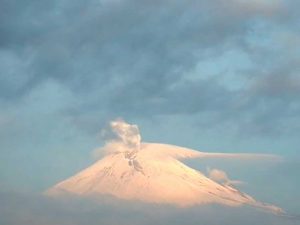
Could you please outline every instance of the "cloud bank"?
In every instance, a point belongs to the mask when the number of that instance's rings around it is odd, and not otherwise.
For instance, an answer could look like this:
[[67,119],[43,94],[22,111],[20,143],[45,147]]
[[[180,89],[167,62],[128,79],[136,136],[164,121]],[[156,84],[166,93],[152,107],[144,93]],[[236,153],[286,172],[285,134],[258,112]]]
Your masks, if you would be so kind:
[[[192,116],[200,123],[205,123],[200,118],[208,114],[211,119],[207,127],[220,123],[231,123],[237,131],[260,135],[281,134],[299,130],[299,124],[295,122],[299,113],[299,104],[295,101],[300,93],[299,79],[297,14],[298,2],[290,0],[262,1],[225,0],[175,2],[170,0],[153,2],[132,0],[116,1],[101,1],[89,0],[84,2],[67,0],[43,4],[37,0],[29,0],[21,4],[17,0],[3,1],[1,9],[0,69],[0,98],[2,104],[19,104],[42,85],[53,82],[58,83],[73,94],[64,101],[64,112],[87,131],[95,132],[95,115],[101,116],[104,121],[120,115],[128,117],[151,118],[162,116]],[[67,102],[75,99],[76,104],[68,105]],[[87,126],[86,120],[91,120]]]
[[203,224],[216,225],[220,224],[227,225],[250,225],[254,224],[275,225],[296,225],[299,221],[294,218],[287,218],[259,212],[246,207],[240,208],[231,208],[213,205],[197,207],[186,209],[181,209],[170,206],[150,205],[137,202],[127,202],[107,197],[102,198],[101,203],[96,203],[92,200],[86,200],[75,198],[67,198],[59,200],[48,199],[42,196],[11,193],[6,193],[0,192],[0,224],[7,225],[38,225],[42,224],[47,225],[86,225],[84,224],[95,225],[100,224],[115,225],[119,224],[130,225],[136,224],[143,225],[157,224],[164,225],[186,224],[188,225]]

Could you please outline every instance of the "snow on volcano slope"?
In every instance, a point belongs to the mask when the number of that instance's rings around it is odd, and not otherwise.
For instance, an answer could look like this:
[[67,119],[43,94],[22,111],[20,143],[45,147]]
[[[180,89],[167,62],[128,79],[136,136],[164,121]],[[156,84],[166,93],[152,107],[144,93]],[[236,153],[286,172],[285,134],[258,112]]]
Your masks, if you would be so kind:
[[[275,206],[259,202],[250,196],[239,191],[230,185],[220,184],[208,178],[199,171],[193,169],[182,163],[178,159],[182,158],[211,157],[235,157],[239,154],[206,153],[171,145],[151,143],[138,143],[138,145],[122,141],[109,143],[103,148],[107,155],[88,168],[68,179],[57,184],[46,192],[49,196],[59,196],[66,193],[85,196],[111,195],[118,198],[130,200],[137,200],[152,203],[160,203],[176,205],[181,207],[209,203],[214,203],[232,206],[239,206],[244,204],[253,206],[277,213],[283,212],[281,209]],[[241,158],[253,156],[252,155],[240,155]]]
[[[245,204],[255,206],[277,212],[281,211],[279,208],[258,202],[251,197],[230,186],[217,183],[203,175],[202,173],[187,166],[178,160],[177,157],[184,158],[189,157],[189,158],[198,156],[198,152],[190,150],[183,150],[182,148],[168,145],[159,144],[143,143],[139,152],[134,157],[129,158],[122,152],[110,154],[76,175],[60,183],[49,189],[47,193],[51,195],[58,195],[66,192],[78,195],[88,196],[102,194],[109,194],[122,199],[138,200],[153,203],[162,203],[173,204],[181,206],[188,206],[197,204],[212,203],[216,203],[234,206]],[[164,155],[163,152],[168,152],[171,147],[174,153],[170,155]]]

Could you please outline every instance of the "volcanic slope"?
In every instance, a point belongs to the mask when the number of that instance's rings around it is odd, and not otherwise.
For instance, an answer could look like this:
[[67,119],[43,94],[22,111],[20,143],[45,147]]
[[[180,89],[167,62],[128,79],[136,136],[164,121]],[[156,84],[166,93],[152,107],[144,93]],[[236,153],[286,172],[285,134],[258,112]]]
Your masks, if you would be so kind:
[[[258,201],[246,194],[241,192],[231,185],[221,184],[210,179],[200,172],[185,165],[179,159],[189,158],[214,157],[234,157],[236,154],[210,153],[206,153],[172,145],[152,143],[140,143],[138,151],[133,151],[125,145],[120,148],[121,143],[107,143],[106,149],[116,149],[111,151],[104,157],[88,168],[68,179],[59,183],[47,191],[47,195],[58,196],[66,193],[85,196],[111,195],[118,198],[129,200],[137,200],[152,203],[162,203],[175,205],[183,207],[209,203],[214,203],[232,206],[249,205],[277,213],[282,213],[281,209],[275,206],[263,203]],[[251,155],[244,154],[238,157],[251,157]]]

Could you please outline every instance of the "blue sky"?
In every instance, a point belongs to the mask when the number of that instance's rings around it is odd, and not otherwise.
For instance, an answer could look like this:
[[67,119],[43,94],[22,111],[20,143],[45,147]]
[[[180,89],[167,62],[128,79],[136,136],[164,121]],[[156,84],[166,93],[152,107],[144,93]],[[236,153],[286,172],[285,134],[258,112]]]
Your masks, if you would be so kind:
[[[110,120],[120,117],[139,126],[143,140],[180,145],[204,151],[221,152],[261,152],[281,155],[285,160],[279,164],[261,163],[219,162],[215,166],[228,171],[236,178],[248,183],[241,188],[259,197],[283,206],[296,213],[298,206],[293,199],[300,198],[298,193],[300,161],[299,151],[300,121],[300,20],[298,14],[300,2],[291,0],[226,0],[171,1],[121,0],[106,1],[102,0],[55,0],[51,1],[31,0],[20,1],[12,0],[0,0],[0,190],[13,190],[19,192],[41,192],[58,181],[69,176],[91,164],[94,160],[91,156],[92,150],[102,145],[100,132]],[[195,167],[204,168],[209,162],[191,162]]]

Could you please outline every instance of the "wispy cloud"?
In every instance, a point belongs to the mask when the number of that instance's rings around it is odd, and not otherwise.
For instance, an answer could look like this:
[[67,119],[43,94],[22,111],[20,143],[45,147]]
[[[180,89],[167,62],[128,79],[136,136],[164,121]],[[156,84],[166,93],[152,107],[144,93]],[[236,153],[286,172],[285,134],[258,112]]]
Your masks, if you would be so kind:
[[244,183],[243,181],[235,180],[230,180],[226,172],[222,170],[218,169],[211,169],[209,168],[207,169],[208,173],[208,177],[213,180],[219,183],[221,183],[225,185],[240,185]]

